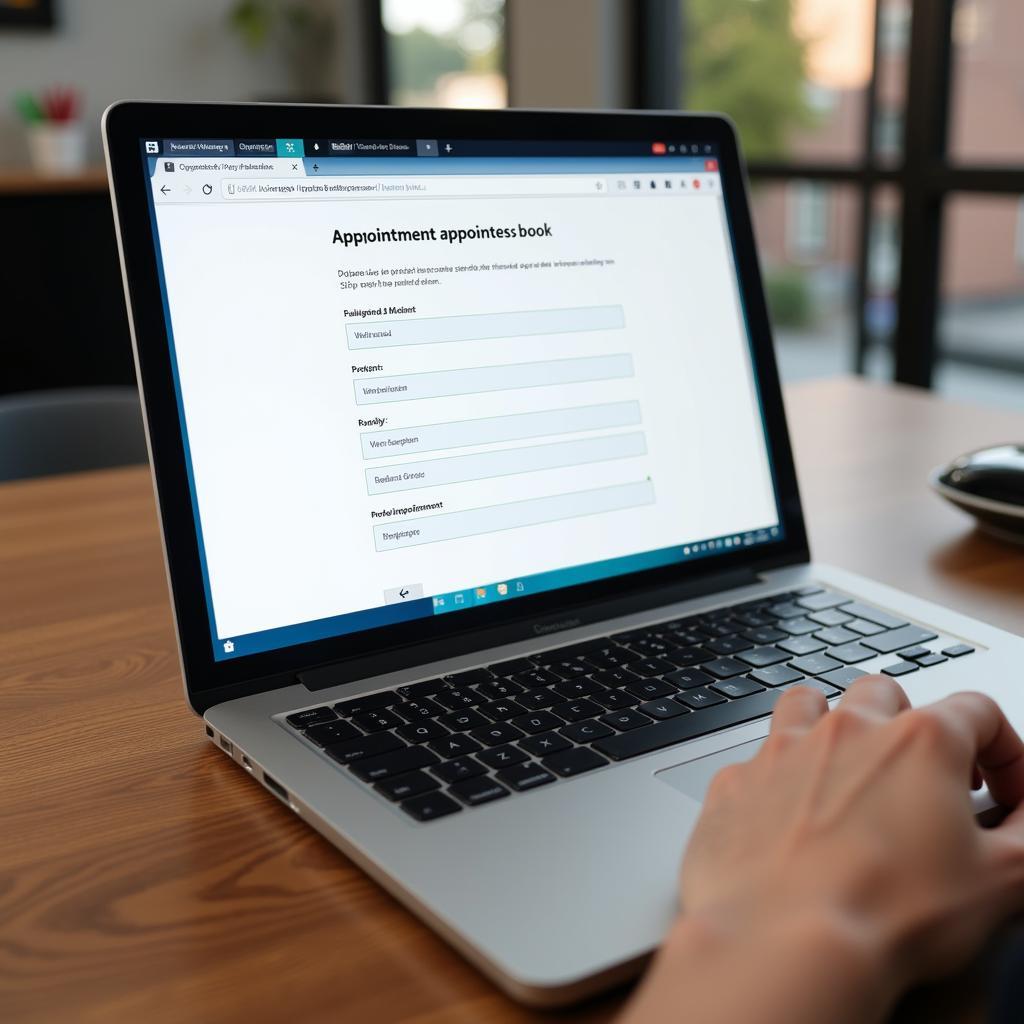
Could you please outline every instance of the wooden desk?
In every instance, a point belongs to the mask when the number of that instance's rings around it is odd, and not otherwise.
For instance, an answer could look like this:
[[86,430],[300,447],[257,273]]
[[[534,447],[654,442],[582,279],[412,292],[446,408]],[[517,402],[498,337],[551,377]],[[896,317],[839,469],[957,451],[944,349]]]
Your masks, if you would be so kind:
[[[147,471],[130,469],[0,486],[0,1010],[9,1022],[210,1021],[344,1021],[358,1024],[414,1019],[421,1024],[608,1020],[622,1000],[613,994],[572,1012],[544,1016],[513,1005],[335,851],[210,747],[184,705]],[[968,521],[927,492],[923,479],[930,468],[966,448],[1024,438],[1024,416],[956,407],[919,393],[840,380],[796,386],[787,395],[816,555],[1020,631],[1024,618],[1024,553],[974,534]]]

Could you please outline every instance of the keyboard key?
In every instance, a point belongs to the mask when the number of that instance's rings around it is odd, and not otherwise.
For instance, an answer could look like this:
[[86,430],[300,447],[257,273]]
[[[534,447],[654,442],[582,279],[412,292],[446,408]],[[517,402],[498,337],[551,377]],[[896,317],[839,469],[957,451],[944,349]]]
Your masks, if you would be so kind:
[[769,605],[765,610],[769,614],[779,619],[787,620],[803,616],[806,610],[802,607],[791,601],[786,601]]
[[820,675],[840,667],[843,663],[824,654],[814,654],[795,659],[789,664],[792,668],[806,675]]
[[592,654],[585,659],[587,663],[600,670],[622,667],[640,659],[641,655],[622,647],[618,647],[598,654]]
[[512,699],[504,699],[480,705],[478,710],[493,721],[503,721],[524,713],[525,708]]
[[462,756],[434,766],[430,770],[445,783],[449,783],[486,774],[487,768],[471,756]]
[[668,661],[662,659],[652,658],[635,662],[630,665],[630,670],[638,675],[645,677],[658,676],[673,671],[676,666]]
[[815,612],[841,605],[847,602],[847,596],[826,591],[822,591],[811,595],[798,597],[796,603],[802,607]]
[[819,629],[819,624],[805,617],[795,617],[790,619],[780,620],[777,624],[778,628],[793,636],[797,636],[815,632]]
[[388,710],[362,712],[352,716],[352,722],[365,732],[375,732],[398,727],[405,724],[404,720]]
[[918,670],[919,666],[915,662],[901,661],[882,668],[881,672],[890,676],[897,677],[905,675]]
[[390,710],[409,722],[425,719],[432,719],[444,713],[444,708],[436,702],[426,697],[408,699],[393,706]]
[[442,678],[452,686],[458,688],[467,687],[475,684],[487,682],[493,678],[489,669],[481,667],[446,675]]
[[693,668],[683,668],[668,674],[664,677],[666,681],[681,689],[688,689],[706,685],[714,681],[714,677],[699,669]]
[[413,770],[430,766],[438,763],[440,759],[425,747],[413,746],[350,762],[348,766],[353,773],[365,781],[376,781]]
[[720,658],[707,663],[703,666],[703,670],[719,679],[740,675],[748,671],[748,666],[741,662],[730,658]]
[[466,804],[472,806],[478,806],[508,796],[510,791],[499,783],[487,777],[478,777],[455,782],[449,787],[449,791]]
[[882,626],[886,629],[898,628],[907,625],[907,621],[875,608],[859,602],[848,602],[840,607],[844,612],[860,619],[864,619]]
[[830,699],[841,694],[841,690],[835,687],[823,682],[819,679],[807,678],[800,681],[787,684],[780,688],[783,692],[801,686],[816,689]]
[[889,630],[871,637],[865,637],[862,641],[864,645],[880,653],[887,654],[905,648],[915,646],[936,639],[936,634],[913,625],[908,625],[902,627]]
[[497,772],[497,778],[503,783],[520,792],[535,788],[556,781],[555,776],[535,763],[531,763],[508,768]]
[[433,740],[428,743],[429,748],[443,758],[459,758],[472,753],[476,753],[481,749],[481,745],[471,738],[462,734],[449,735]]
[[948,659],[940,654],[929,653],[916,659],[917,664],[922,667],[931,667],[946,662]]
[[591,719],[569,724],[562,727],[561,732],[564,737],[577,743],[588,743],[613,733],[612,729],[598,720]]
[[640,679],[641,677],[624,668],[619,668],[598,672],[591,677],[603,688],[613,689],[625,686]]
[[[588,747],[576,747],[544,758],[541,763],[548,769],[563,777],[571,777],[607,764],[607,759]],[[599,742],[608,742],[607,739]]]
[[830,646],[837,646],[859,640],[861,635],[855,632],[839,626],[819,630],[814,635],[817,639]]
[[376,784],[374,788],[392,801],[398,801],[422,794],[440,788],[439,782],[421,770],[416,770],[408,773],[390,778]]
[[753,667],[765,667],[789,660],[793,655],[772,646],[761,646],[737,655],[737,659]]
[[552,690],[547,688],[541,688],[523,693],[518,696],[518,702],[525,708],[532,711],[545,709],[561,702],[563,698]]
[[842,645],[829,648],[825,655],[831,657],[845,664],[855,664],[869,659],[876,656],[875,652],[859,643],[847,643]]
[[566,680],[576,679],[584,677],[592,670],[586,662],[569,659],[562,659],[545,665],[546,669],[553,673],[561,679]]
[[651,700],[639,705],[638,710],[656,720],[661,720],[675,717],[689,712],[675,700],[665,698],[661,699]]
[[317,707],[308,709],[291,714],[286,717],[288,724],[297,729],[303,729],[315,725],[337,720],[335,712],[328,707]]
[[593,717],[601,713],[603,709],[599,704],[592,700],[585,698],[556,705],[551,709],[554,715],[558,716],[562,720],[558,723],[559,727],[564,722],[573,722]]
[[787,638],[788,634],[771,626],[763,626],[763,627],[746,630],[742,635],[756,645],[770,645]]
[[630,645],[632,650],[637,651],[645,657],[655,657],[662,656],[680,646],[666,639],[654,636],[650,637],[637,641]]
[[778,646],[794,655],[800,656],[815,653],[825,649],[826,645],[820,641],[811,636],[804,635],[802,636],[795,636],[787,640],[779,641]]
[[518,673],[512,677],[513,681],[519,683],[529,690],[548,686],[559,681],[558,677],[545,669],[539,668],[534,668],[529,670]]
[[639,699],[633,695],[624,690],[609,690],[595,696],[593,700],[607,710],[612,711],[632,707],[639,703]]
[[571,745],[568,739],[554,732],[549,732],[528,737],[520,741],[518,745],[523,749],[536,756],[542,756],[560,751],[569,748]]
[[488,666],[489,671],[496,676],[503,677],[509,677],[521,672],[532,670],[535,666],[531,659],[524,657],[507,660],[500,663]]
[[620,731],[624,731],[642,727],[650,724],[651,720],[646,716],[633,709],[626,709],[621,711],[607,713],[601,717],[600,721]]
[[548,711],[541,711],[521,715],[511,720],[511,724],[529,735],[533,735],[553,730],[560,727],[563,723],[562,719]]
[[877,634],[882,631],[885,627],[865,619],[855,618],[844,624],[846,628],[859,634],[864,636]]
[[931,651],[926,647],[920,645],[899,651],[899,657],[905,660],[916,660],[931,653]]
[[397,691],[401,696],[411,699],[418,699],[424,697],[429,697],[446,688],[447,684],[442,678],[437,678],[432,680],[411,684],[399,687]]
[[505,698],[516,697],[524,691],[523,686],[509,679],[497,679],[491,682],[479,684],[474,687],[482,702],[497,700]]
[[492,768],[498,768],[515,765],[527,760],[529,755],[517,747],[507,744],[482,751],[477,755],[477,759]]
[[796,681],[803,678],[801,673],[793,669],[789,665],[777,664],[754,670],[749,674],[751,678],[767,686],[782,686]]
[[[686,715],[666,721],[658,722],[646,727],[599,740],[594,745],[594,749],[617,761],[640,755],[770,714],[779,696],[778,690],[769,690],[738,701],[724,702],[716,707],[707,708],[696,714]],[[684,700],[699,691],[688,691],[675,699]]]
[[853,617],[846,613],[835,608],[831,608],[824,610],[811,613],[807,617],[825,627],[834,627],[842,625],[850,621]]
[[712,688],[717,691],[733,699],[745,697],[764,691],[765,687],[748,678],[734,678],[715,683]]
[[353,698],[335,703],[333,707],[336,712],[347,717],[359,713],[388,708],[399,701],[399,695],[393,691],[382,691]]
[[490,724],[488,720],[476,710],[467,709],[465,710],[451,712],[442,716],[438,720],[445,728],[455,732],[463,732],[470,729]]
[[442,793],[435,792],[411,798],[399,804],[403,810],[418,821],[427,822],[462,810],[457,802]]
[[427,720],[419,721],[403,725],[395,730],[398,735],[409,743],[419,743],[438,739],[447,735],[448,731],[439,722]]
[[719,655],[731,655],[741,651],[747,650],[753,646],[750,641],[739,635],[735,635],[722,638],[714,639],[707,642],[706,647],[710,650]]
[[435,695],[436,702],[449,710],[453,711],[471,707],[481,702],[472,689],[452,687]]
[[565,680],[553,685],[551,689],[566,700],[590,696],[600,692],[605,688],[592,678],[584,677],[579,679]]
[[941,653],[950,658],[958,658],[974,652],[974,648],[966,644],[958,644],[942,649]]
[[725,698],[709,688],[702,687],[685,691],[673,699],[696,710],[725,702]]
[[644,679],[628,685],[623,689],[642,700],[651,700],[677,693],[677,687],[662,679]]
[[700,646],[684,646],[669,654],[666,659],[676,666],[683,668],[701,664],[715,658],[715,653]]
[[360,736],[359,730],[347,722],[335,718],[335,720],[311,726],[305,730],[306,737],[319,746],[324,747],[348,739]]
[[821,680],[829,684],[844,690],[849,686],[857,679],[867,674],[862,670],[849,666],[845,666],[818,676]]
[[471,731],[470,736],[486,746],[491,747],[521,739],[525,735],[519,729],[506,722],[499,722],[486,727],[482,727]]
[[335,760],[343,764],[392,751],[406,748],[406,743],[389,731],[350,739],[326,747],[325,752]]

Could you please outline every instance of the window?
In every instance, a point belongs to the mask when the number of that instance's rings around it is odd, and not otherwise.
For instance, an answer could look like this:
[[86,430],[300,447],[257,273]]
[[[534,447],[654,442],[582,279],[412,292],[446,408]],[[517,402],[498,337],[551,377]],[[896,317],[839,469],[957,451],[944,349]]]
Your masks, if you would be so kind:
[[383,0],[381,7],[385,36],[390,102],[401,105],[460,107],[504,107],[507,102],[507,89],[503,66],[504,0]]
[[809,182],[794,182],[788,187],[787,248],[790,256],[798,260],[804,260],[820,256],[828,248],[829,234],[828,190],[821,183]]

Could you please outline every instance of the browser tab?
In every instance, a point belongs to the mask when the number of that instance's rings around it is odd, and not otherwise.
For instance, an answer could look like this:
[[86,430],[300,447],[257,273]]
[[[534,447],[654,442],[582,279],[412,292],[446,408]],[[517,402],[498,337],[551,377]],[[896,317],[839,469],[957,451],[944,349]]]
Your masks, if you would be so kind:
[[276,156],[277,152],[275,140],[271,139],[240,139],[235,142],[236,155],[241,156],[249,155],[260,156]]
[[286,139],[278,138],[276,141],[276,152],[278,157],[302,157],[304,153],[303,139]]
[[233,140],[215,140],[203,139],[199,140],[185,139],[168,139],[163,142],[163,153],[168,156],[197,157],[234,156],[234,145]]
[[438,142],[434,139],[416,139],[416,148],[417,156],[421,156],[434,157],[438,156]]

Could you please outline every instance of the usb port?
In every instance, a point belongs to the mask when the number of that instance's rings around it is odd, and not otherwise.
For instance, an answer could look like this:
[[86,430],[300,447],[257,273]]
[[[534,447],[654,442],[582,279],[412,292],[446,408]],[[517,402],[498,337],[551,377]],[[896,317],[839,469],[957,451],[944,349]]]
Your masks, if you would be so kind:
[[231,756],[233,753],[233,743],[225,737],[221,735],[219,742],[222,749]]
[[284,787],[276,780],[264,773],[262,779],[263,782],[268,788],[282,799],[288,801],[288,794]]

